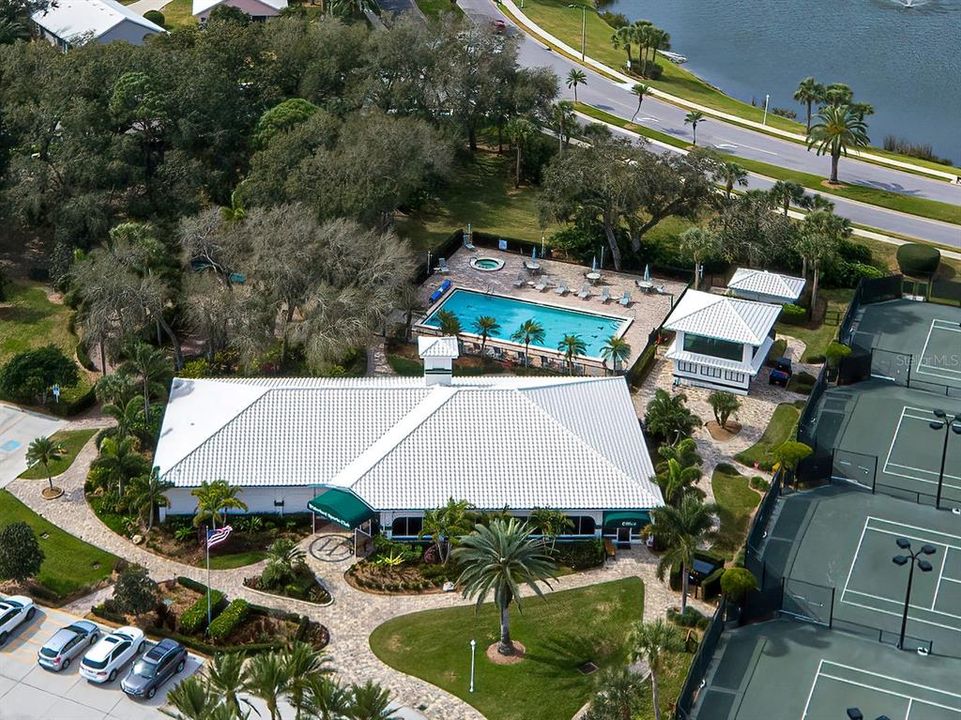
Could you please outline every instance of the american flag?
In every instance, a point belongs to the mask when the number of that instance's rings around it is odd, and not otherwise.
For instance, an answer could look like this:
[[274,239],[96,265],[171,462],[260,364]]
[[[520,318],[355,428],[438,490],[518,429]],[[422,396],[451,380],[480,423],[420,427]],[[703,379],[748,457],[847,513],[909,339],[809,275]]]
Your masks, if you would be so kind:
[[206,535],[207,545],[206,543],[207,550],[226,541],[232,531],[232,527],[229,524],[221,528],[212,530],[208,528]]

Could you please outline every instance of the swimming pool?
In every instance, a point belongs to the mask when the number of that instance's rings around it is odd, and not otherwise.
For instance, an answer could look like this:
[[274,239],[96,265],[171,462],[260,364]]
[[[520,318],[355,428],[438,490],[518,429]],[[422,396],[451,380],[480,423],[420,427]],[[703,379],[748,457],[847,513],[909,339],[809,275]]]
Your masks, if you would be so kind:
[[586,356],[596,358],[601,357],[601,349],[611,335],[619,335],[631,322],[630,318],[620,317],[588,312],[458,288],[451,292],[422,324],[435,328],[441,326],[437,316],[440,311],[446,310],[457,316],[465,333],[477,334],[473,324],[479,316],[490,316],[495,318],[502,327],[490,337],[509,341],[511,336],[525,320],[534,319],[544,328],[544,342],[538,346],[554,351],[566,333],[579,335],[586,345]]

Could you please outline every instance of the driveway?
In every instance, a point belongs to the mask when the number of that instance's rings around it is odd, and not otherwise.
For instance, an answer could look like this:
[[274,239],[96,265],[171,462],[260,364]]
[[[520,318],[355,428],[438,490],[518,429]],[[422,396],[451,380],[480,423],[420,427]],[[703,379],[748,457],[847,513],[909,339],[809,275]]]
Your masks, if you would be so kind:
[[73,662],[67,670],[56,673],[41,668],[36,661],[37,653],[44,642],[58,629],[79,619],[62,611],[38,606],[38,612],[33,621],[20,626],[0,650],[0,720],[146,720],[165,717],[160,711],[165,702],[166,692],[173,688],[177,682],[197,671],[202,664],[199,658],[191,655],[183,673],[168,682],[153,700],[140,702],[129,698],[121,691],[119,680],[103,685],[90,684],[79,675],[79,661]]
[[49,435],[65,425],[64,421],[47,416],[22,410],[17,407],[0,403],[0,488],[4,487],[27,468],[25,457],[29,443],[39,436]]

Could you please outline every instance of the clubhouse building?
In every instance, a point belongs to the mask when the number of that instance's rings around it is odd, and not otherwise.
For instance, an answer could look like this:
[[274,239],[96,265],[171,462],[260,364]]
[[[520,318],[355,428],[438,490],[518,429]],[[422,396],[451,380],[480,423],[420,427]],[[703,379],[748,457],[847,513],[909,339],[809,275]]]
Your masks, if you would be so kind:
[[637,542],[652,509],[664,503],[627,386],[622,377],[453,377],[452,368],[459,351],[456,339],[448,337],[420,337],[420,354],[426,368],[423,377],[174,379],[155,456],[159,476],[172,483],[163,515],[195,513],[196,501],[191,492],[205,481],[223,480],[242,489],[240,496],[252,513],[312,513],[351,529],[384,533],[395,538],[416,538],[425,512],[454,500],[466,500],[480,510],[504,510],[523,517],[538,507],[563,511],[574,521],[570,537],[609,537],[621,543]]

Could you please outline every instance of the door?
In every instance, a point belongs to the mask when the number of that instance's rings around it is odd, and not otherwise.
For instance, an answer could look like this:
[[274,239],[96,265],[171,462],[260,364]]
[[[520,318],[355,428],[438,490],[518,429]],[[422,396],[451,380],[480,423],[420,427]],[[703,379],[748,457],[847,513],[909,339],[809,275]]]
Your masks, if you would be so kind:
[[631,528],[627,527],[621,527],[617,529],[617,540],[618,544],[629,544],[631,540]]

